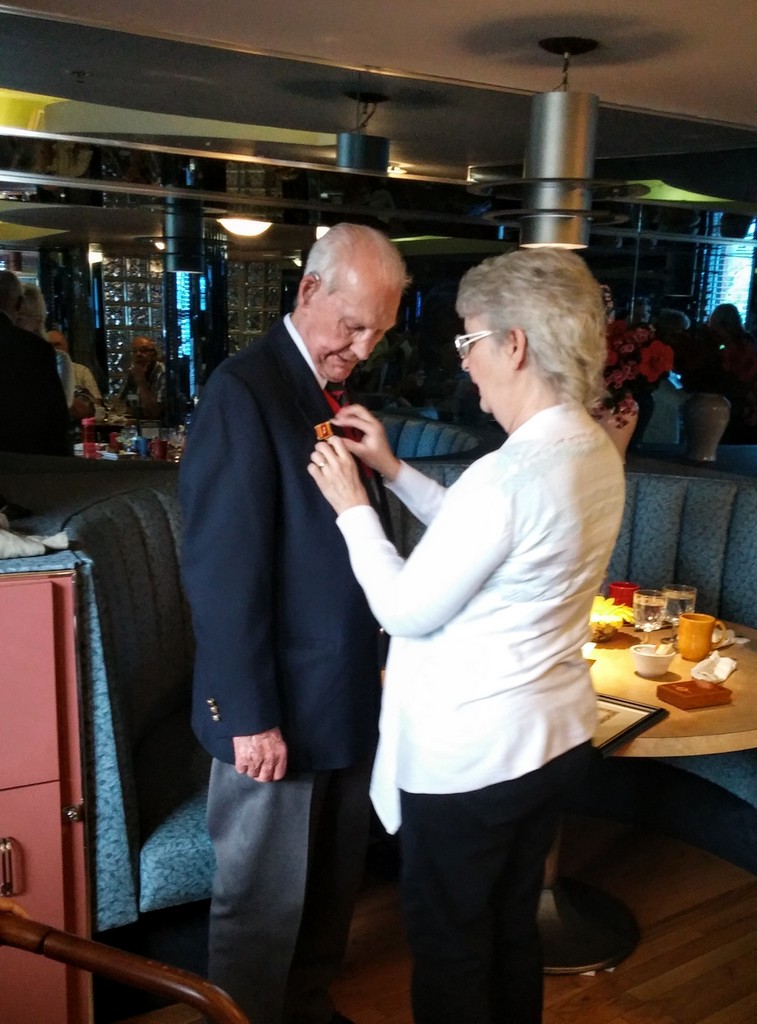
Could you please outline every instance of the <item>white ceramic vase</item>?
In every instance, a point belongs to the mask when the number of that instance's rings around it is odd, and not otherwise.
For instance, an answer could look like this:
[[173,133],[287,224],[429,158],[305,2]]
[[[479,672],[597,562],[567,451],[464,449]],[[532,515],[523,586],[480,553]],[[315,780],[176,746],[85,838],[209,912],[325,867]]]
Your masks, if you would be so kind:
[[722,395],[714,393],[695,393],[682,404],[682,418],[686,447],[686,457],[695,462],[713,462],[716,458],[718,445],[729,422],[731,410],[730,402]]

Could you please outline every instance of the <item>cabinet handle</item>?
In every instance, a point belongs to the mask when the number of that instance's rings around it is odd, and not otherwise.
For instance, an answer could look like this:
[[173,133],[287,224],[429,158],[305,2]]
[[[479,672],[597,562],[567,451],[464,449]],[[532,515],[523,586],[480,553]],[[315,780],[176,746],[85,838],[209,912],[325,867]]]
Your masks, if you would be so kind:
[[9,837],[0,837],[0,895],[4,897],[10,897],[18,894],[14,890],[13,863],[13,840]]

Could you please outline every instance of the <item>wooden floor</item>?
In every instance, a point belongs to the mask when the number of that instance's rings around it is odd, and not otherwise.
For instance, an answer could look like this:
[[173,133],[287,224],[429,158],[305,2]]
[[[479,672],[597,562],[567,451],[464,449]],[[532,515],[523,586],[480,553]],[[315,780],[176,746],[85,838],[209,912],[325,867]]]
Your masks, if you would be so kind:
[[[637,918],[642,938],[636,950],[613,970],[590,975],[546,976],[544,1024],[754,1024],[757,1020],[757,878],[704,852],[672,840],[589,819],[573,819],[566,822],[561,855],[561,873],[595,884],[623,901]],[[410,966],[401,926],[395,883],[376,878],[367,881],[356,911],[347,963],[333,994],[340,1011],[358,1024],[412,1024],[408,997]],[[193,1024],[200,1019],[190,1010],[175,1007],[130,1020],[129,1024]]]

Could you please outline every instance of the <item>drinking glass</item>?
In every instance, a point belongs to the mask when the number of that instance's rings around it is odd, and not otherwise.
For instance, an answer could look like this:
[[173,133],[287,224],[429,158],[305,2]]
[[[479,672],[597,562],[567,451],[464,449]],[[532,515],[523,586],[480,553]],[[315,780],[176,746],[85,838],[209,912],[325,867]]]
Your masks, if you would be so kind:
[[687,585],[673,583],[664,586],[662,592],[665,598],[665,621],[677,627],[681,613],[690,613],[694,611],[697,591],[695,587]]
[[608,592],[608,596],[614,600],[616,605],[624,605],[631,608],[633,602],[633,595],[639,588],[639,584],[628,581],[614,581],[609,583]]
[[119,439],[125,452],[134,452],[136,440],[139,435],[139,432],[136,426],[126,426],[126,425],[120,428]]
[[633,600],[634,622],[634,627],[645,632],[650,632],[662,628],[664,622],[665,608],[665,599],[662,590],[648,589],[639,589],[634,594]]

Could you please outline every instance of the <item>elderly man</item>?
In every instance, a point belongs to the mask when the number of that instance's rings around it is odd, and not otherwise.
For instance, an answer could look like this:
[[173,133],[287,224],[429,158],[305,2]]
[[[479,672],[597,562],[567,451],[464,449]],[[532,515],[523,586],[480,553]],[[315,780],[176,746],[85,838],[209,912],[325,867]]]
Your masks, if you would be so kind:
[[154,340],[146,336],[136,336],[132,343],[132,363],[125,381],[117,397],[117,401],[126,404],[126,413],[137,419],[161,419],[165,408],[165,389],[166,379],[165,366],[159,359],[158,349]]
[[15,321],[22,299],[22,284],[10,270],[0,273],[0,450],[31,454],[71,455],[68,431],[69,420],[66,399],[56,366],[55,351],[39,335],[17,326]]
[[200,401],[180,469],[184,522],[183,571],[197,638],[193,727],[213,758],[207,816],[217,858],[210,922],[210,975],[257,1024],[327,1024],[346,1020],[334,1010],[326,988],[341,963],[364,859],[369,817],[368,785],[377,732],[380,664],[378,628],[352,572],[330,508],[306,472],[316,428],[330,419],[339,407],[324,386],[344,382],[359,361],[365,360],[395,320],[406,277],[401,257],[381,233],[366,227],[341,223],[312,247],[298,292],[296,309],[249,349],[228,360],[213,373]]

